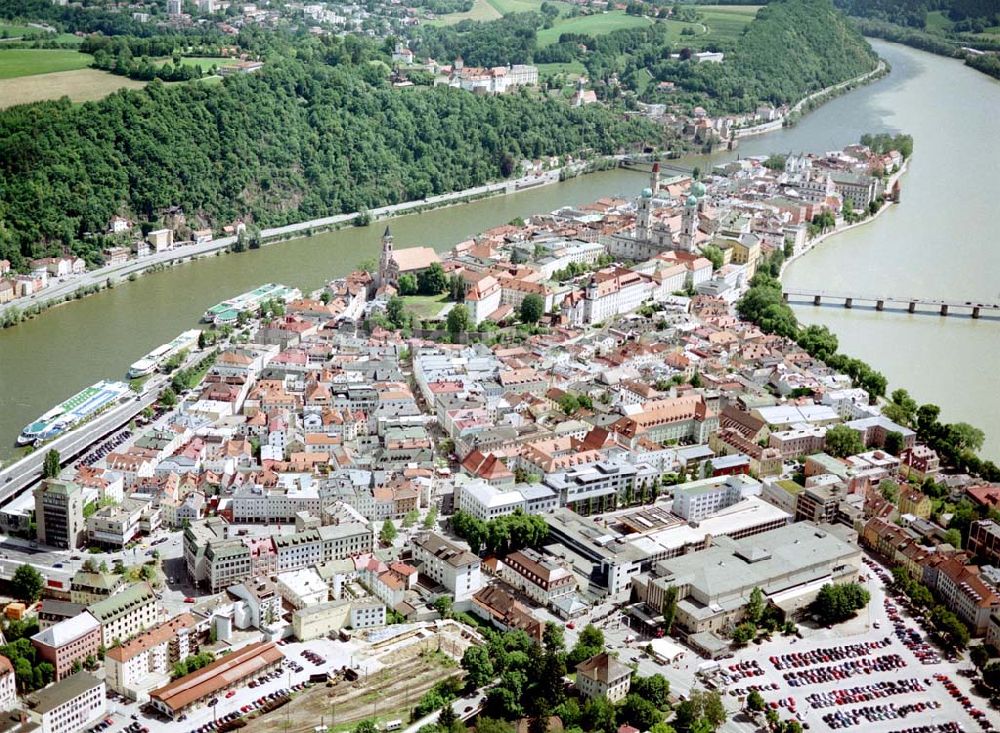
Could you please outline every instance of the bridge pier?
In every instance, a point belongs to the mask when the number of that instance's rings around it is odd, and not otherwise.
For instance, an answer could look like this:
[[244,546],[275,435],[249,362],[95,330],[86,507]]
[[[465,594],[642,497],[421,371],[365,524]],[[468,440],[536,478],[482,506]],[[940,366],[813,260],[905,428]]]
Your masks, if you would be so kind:
[[946,304],[942,304],[940,310],[940,315],[943,316],[947,316],[948,314],[948,305]]
[[883,311],[884,309],[884,300],[877,300],[876,303],[876,310],[879,311]]
[[850,310],[853,306],[853,298],[846,298],[845,300],[844,307]]
[[972,312],[972,318],[975,319],[979,319],[980,317],[980,312],[981,310],[979,306],[974,306]]
[[914,313],[916,304],[915,301],[910,301],[908,307],[908,312],[910,313]]
[[817,306],[821,305],[821,296],[819,295],[815,295],[813,299],[813,303],[816,307]]

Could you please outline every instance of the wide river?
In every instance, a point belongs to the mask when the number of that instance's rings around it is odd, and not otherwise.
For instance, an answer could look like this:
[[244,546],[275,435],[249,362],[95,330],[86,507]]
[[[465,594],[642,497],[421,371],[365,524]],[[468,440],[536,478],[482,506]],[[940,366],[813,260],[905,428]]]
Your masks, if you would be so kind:
[[[875,47],[894,67],[889,77],[829,102],[793,128],[743,141],[738,154],[832,150],[856,141],[866,131],[907,131],[915,137],[916,159],[904,179],[902,202],[870,225],[831,239],[787,269],[789,285],[821,287],[825,290],[999,300],[1000,249],[995,233],[1000,145],[996,144],[996,119],[1000,114],[1000,83],[955,62],[900,46],[875,41]],[[121,378],[130,363],[186,328],[195,327],[202,312],[214,303],[270,280],[310,290],[377,254],[383,222],[370,227],[330,232],[245,253],[205,259],[148,276],[48,312],[34,320],[0,332],[0,459],[14,456],[14,438],[25,424],[73,392],[101,378]],[[905,386],[920,400],[941,404],[944,419],[968,421],[987,430],[987,454],[1000,456],[1000,378],[990,363],[1000,345],[1000,322],[809,307],[797,311],[803,320],[826,323],[837,332],[844,349],[886,372],[892,386]],[[646,185],[645,175],[613,170],[527,192],[395,219],[390,222],[397,246],[429,245],[442,252],[464,238],[512,219],[610,195],[635,196]],[[683,162],[704,167],[734,154],[718,154],[709,160],[694,158]]]

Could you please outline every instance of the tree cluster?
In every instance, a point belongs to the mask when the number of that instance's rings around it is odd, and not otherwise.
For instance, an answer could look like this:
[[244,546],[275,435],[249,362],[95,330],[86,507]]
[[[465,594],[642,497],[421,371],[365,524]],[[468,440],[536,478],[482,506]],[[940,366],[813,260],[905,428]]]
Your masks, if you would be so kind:
[[472,516],[460,510],[451,517],[451,526],[454,532],[469,544],[473,552],[478,553],[484,551],[488,554],[496,554],[503,555],[527,547],[536,547],[544,543],[548,535],[548,526],[543,517],[524,513],[520,509],[512,514],[485,521]]
[[856,583],[840,583],[838,584],[825,584],[820,590],[811,607],[812,612],[825,624],[832,624],[841,622],[853,617],[857,611],[866,606],[870,599],[870,594],[864,587]]

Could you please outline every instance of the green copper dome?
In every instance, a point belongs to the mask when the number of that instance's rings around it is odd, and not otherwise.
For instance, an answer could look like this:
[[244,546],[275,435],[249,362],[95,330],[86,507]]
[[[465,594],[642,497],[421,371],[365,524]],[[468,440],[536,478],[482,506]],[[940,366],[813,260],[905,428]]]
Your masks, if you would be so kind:
[[698,181],[697,181],[692,184],[691,189],[691,195],[699,198],[705,195],[707,190],[704,184]]
[[644,198],[651,198],[653,194],[653,193],[651,188],[648,187],[643,189],[641,196]]
[[698,203],[698,199],[693,195],[689,195],[686,200],[686,206],[690,208],[697,207]]

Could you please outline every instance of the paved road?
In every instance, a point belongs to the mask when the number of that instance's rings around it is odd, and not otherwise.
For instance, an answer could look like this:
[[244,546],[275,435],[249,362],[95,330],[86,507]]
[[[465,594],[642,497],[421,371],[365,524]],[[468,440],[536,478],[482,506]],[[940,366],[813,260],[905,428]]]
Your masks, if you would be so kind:
[[127,424],[146,408],[156,401],[160,392],[168,383],[168,377],[158,374],[146,382],[145,390],[81,426],[50,442],[46,445],[0,471],[0,505],[5,504],[40,478],[45,454],[51,449],[58,450],[64,462],[82,452],[106,435]]

